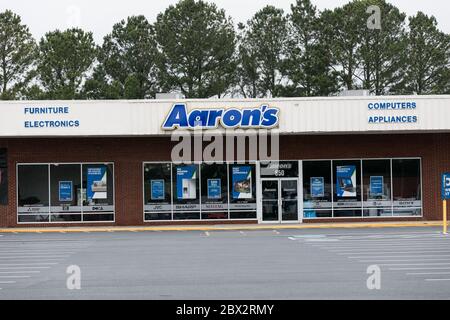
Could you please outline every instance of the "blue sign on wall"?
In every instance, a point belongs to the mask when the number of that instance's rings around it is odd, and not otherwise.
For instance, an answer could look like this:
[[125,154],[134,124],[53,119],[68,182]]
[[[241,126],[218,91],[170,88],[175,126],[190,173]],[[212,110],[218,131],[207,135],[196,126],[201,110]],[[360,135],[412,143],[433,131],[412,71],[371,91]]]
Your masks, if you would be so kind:
[[373,196],[382,196],[384,192],[384,180],[383,176],[371,176],[370,179],[370,195]]
[[324,197],[324,178],[322,177],[311,177],[310,183],[311,193],[311,197],[314,198],[319,198]]
[[450,173],[446,173],[442,174],[441,183],[442,181],[442,190],[441,192],[442,200],[449,200],[450,198]]
[[165,198],[165,184],[164,180],[151,180],[151,200],[164,200]]
[[252,171],[250,166],[232,166],[232,199],[252,199]]
[[59,184],[59,201],[62,202],[71,202],[73,199],[72,194],[73,196],[73,186],[72,181],[60,181]]
[[188,165],[182,166],[176,168],[177,186],[177,199],[181,200],[186,199],[197,199],[197,195],[196,191],[197,185],[197,165]]
[[221,197],[221,179],[208,179],[207,182],[207,193],[208,199],[220,199]]
[[336,195],[341,198],[348,197],[357,197],[356,184],[356,166],[352,165],[348,165],[346,166],[338,166],[336,170]]

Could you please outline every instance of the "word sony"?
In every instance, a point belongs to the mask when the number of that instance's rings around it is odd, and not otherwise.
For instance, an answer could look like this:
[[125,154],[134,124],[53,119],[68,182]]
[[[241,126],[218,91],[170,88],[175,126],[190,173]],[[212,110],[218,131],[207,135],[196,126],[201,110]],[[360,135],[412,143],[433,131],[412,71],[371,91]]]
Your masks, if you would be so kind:
[[208,129],[216,129],[220,125],[225,128],[272,128],[278,125],[278,117],[279,109],[264,105],[259,108],[249,108],[239,109],[235,108],[225,109],[194,109],[188,112],[185,104],[175,104],[169,113],[162,127],[165,130],[173,130],[177,128],[184,129],[193,129],[197,128]]

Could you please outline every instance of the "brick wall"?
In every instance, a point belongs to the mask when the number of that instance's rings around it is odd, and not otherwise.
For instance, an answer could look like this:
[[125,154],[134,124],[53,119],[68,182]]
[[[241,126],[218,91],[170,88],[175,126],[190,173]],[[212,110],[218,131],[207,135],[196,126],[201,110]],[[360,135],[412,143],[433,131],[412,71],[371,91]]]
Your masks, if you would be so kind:
[[[0,227],[16,227],[16,163],[75,162],[114,162],[116,220],[115,225],[143,225],[142,161],[170,161],[171,143],[169,138],[139,138],[104,138],[0,139],[0,147],[8,147],[9,206],[0,206]],[[376,135],[346,135],[284,136],[280,138],[280,159],[335,159],[358,158],[422,157],[424,220],[441,220],[440,181],[440,173],[450,170],[450,134]]]

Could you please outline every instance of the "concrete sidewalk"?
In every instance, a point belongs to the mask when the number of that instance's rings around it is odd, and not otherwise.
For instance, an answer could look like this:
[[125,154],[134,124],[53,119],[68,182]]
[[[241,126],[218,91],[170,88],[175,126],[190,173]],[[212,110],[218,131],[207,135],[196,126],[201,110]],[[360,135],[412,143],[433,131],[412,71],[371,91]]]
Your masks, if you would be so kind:
[[0,229],[0,233],[70,233],[93,232],[140,232],[151,231],[155,232],[170,231],[218,231],[241,230],[285,230],[290,229],[294,230],[305,229],[320,229],[345,228],[349,229],[366,228],[382,228],[415,227],[442,227],[442,221],[417,221],[415,222],[392,222],[340,223],[321,223],[299,224],[257,224],[251,225],[247,224],[213,225],[198,225],[156,226],[114,227],[48,227],[14,228],[6,228]]

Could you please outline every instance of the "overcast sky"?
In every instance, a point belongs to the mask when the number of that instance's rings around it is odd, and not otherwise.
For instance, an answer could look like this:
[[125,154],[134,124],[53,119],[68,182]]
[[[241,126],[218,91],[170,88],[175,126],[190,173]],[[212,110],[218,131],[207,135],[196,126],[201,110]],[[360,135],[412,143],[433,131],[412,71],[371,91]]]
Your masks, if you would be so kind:
[[[128,0],[124,1],[110,0],[0,0],[0,12],[9,9],[20,15],[24,23],[28,25],[36,38],[40,38],[48,31],[76,26],[92,31],[97,42],[101,44],[103,36],[110,32],[113,24],[130,15],[144,14],[151,22],[155,21],[157,14],[163,11],[168,5],[176,3],[178,0]],[[224,8],[227,14],[232,17],[234,22],[246,22],[256,11],[269,4],[282,8],[287,12],[290,10],[290,4],[296,1],[294,0],[210,0],[208,2],[215,2],[220,8]],[[450,0],[390,0],[390,2],[409,15],[413,15],[418,11],[422,11],[437,18],[441,30],[450,33],[450,20],[448,16],[450,9]],[[349,2],[349,0],[311,0],[319,9],[332,8]]]

